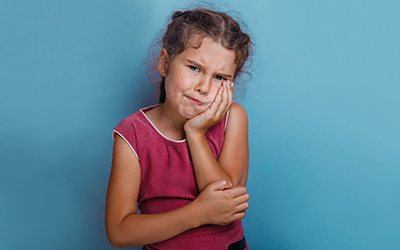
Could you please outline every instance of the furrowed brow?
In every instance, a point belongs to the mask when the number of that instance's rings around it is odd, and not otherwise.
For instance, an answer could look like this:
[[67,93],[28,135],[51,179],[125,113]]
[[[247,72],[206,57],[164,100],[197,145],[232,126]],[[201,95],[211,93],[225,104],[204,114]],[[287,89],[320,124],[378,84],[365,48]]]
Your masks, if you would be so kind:
[[[206,68],[206,67],[199,63],[188,59],[185,59],[186,61],[200,67],[205,68]],[[223,76],[227,78],[231,78],[232,76],[233,75],[222,73],[216,73],[219,75]]]

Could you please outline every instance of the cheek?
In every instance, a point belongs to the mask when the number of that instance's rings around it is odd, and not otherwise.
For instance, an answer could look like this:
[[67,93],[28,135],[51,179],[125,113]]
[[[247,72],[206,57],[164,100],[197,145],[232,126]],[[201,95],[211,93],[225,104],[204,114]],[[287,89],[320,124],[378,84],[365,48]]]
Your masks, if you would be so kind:
[[165,92],[166,91],[167,98],[173,101],[175,101],[179,99],[182,91],[182,87],[178,84],[180,83],[175,83],[170,81],[166,86]]
[[169,84],[167,87],[169,92],[176,98],[177,97],[183,93],[188,89],[190,89],[191,83],[189,78],[189,81],[182,78],[176,78],[174,79],[170,79]]

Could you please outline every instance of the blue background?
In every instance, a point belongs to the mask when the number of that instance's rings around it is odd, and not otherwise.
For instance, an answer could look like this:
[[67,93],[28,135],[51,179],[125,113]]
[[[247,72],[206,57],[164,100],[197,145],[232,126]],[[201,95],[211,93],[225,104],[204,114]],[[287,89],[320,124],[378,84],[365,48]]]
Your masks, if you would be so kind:
[[[243,222],[250,249],[400,249],[400,168],[399,31],[398,1],[363,1],[359,0],[311,1],[282,0],[278,1],[227,1],[215,2],[220,9],[240,11],[256,46],[252,65],[253,79],[248,82],[248,92],[236,100],[246,108],[250,122],[250,170],[248,184],[250,207]],[[0,178],[0,249],[112,249],[106,238],[104,226],[104,203],[112,153],[112,129],[120,119],[140,108],[158,102],[155,87],[146,80],[144,62],[148,46],[174,9],[193,6],[189,1],[54,1],[1,0],[0,5],[0,134],[1,173]]]

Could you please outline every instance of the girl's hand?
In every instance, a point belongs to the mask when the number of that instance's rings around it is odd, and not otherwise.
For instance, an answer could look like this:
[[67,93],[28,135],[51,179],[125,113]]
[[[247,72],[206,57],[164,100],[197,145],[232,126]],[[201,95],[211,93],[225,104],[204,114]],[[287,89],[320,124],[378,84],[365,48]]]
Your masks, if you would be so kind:
[[233,101],[233,82],[228,80],[224,80],[219,88],[215,98],[213,102],[207,110],[192,118],[187,121],[184,125],[184,129],[187,135],[189,133],[194,133],[205,134],[208,130],[210,128],[217,124],[224,116],[229,109]]
[[222,181],[218,181],[209,184],[197,197],[194,201],[198,208],[199,213],[198,218],[200,225],[211,224],[224,226],[229,224],[244,217],[245,213],[249,206],[248,204],[249,196],[246,192],[246,188],[240,186],[232,188],[230,184],[222,183]]

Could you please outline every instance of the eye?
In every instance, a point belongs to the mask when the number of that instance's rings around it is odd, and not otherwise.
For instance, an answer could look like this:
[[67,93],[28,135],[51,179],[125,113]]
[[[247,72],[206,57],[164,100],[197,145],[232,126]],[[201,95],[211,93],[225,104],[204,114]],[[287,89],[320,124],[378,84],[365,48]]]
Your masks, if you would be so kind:
[[217,80],[228,80],[226,78],[218,75],[217,74],[216,78],[220,77],[221,78]]
[[200,69],[197,67],[192,65],[188,65],[188,67],[194,71],[197,69]]

